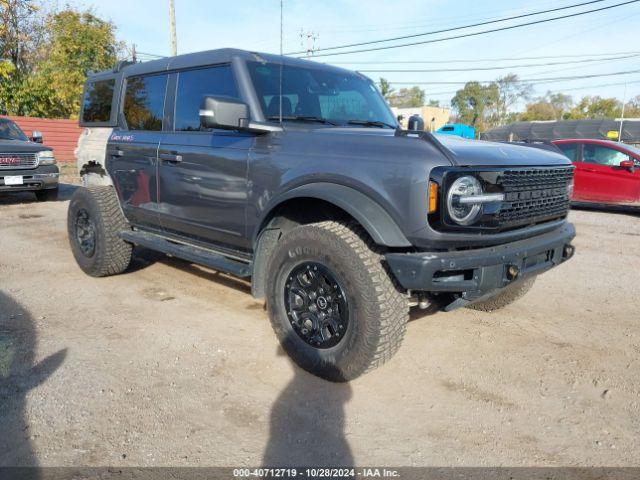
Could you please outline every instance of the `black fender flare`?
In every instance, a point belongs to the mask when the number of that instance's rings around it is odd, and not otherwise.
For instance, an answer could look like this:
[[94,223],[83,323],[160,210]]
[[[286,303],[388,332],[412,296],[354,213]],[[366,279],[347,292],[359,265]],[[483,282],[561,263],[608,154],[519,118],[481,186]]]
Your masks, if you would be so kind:
[[342,209],[354,218],[368,233],[376,244],[389,247],[410,247],[411,244],[397,224],[385,209],[377,202],[363,193],[353,188],[339,184],[324,182],[317,182],[296,187],[277,197],[272,205],[265,213],[263,220],[275,209],[281,204],[288,200],[296,198],[314,198],[328,202]]
[[266,267],[269,254],[275,246],[278,240],[277,230],[269,229],[267,219],[282,204],[288,200],[299,198],[314,198],[328,202],[343,210],[353,217],[367,232],[372,238],[376,244],[389,247],[410,247],[411,243],[407,239],[394,220],[379,203],[357,190],[343,185],[324,182],[319,182],[300,186],[290,190],[274,199],[261,220],[259,228],[254,239],[254,257],[252,279],[252,295],[257,298],[262,298],[264,294]]

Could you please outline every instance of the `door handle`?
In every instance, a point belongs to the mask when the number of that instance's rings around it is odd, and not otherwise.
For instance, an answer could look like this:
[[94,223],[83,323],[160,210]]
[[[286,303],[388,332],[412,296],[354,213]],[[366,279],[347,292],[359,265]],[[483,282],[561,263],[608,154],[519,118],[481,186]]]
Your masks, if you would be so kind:
[[159,155],[159,156],[161,160],[166,162],[173,163],[179,163],[183,161],[182,156],[177,154],[171,153],[163,153]]
[[124,156],[124,152],[121,150],[118,149],[110,151],[110,155],[115,158],[123,157]]

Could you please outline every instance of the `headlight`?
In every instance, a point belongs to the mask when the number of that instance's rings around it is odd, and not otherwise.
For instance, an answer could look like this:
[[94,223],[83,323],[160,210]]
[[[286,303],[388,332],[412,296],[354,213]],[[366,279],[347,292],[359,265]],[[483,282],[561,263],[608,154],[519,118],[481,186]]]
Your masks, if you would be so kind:
[[36,158],[38,159],[39,165],[52,165],[56,163],[56,162],[53,151],[41,151],[36,153]]
[[461,225],[468,225],[474,222],[481,213],[482,207],[480,202],[475,202],[473,197],[482,195],[482,187],[479,181],[475,177],[469,176],[463,176],[454,181],[449,190],[447,196],[447,205],[448,213],[452,220]]

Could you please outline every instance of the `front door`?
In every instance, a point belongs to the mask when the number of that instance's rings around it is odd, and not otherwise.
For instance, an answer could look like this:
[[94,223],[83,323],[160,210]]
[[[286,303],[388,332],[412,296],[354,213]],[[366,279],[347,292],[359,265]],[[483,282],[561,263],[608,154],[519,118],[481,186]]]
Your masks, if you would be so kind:
[[621,161],[628,160],[633,160],[628,154],[619,150],[601,145],[585,143],[582,149],[582,161],[578,167],[582,180],[583,200],[600,203],[619,204],[637,204],[640,199],[640,169],[630,170],[619,166]]
[[175,233],[208,242],[214,242],[237,248],[249,247],[245,237],[247,194],[247,167],[249,151],[254,141],[254,134],[225,130],[205,130],[200,126],[199,115],[200,104],[205,95],[220,95],[238,98],[238,91],[230,64],[177,72],[175,86],[175,107],[173,117],[173,131],[165,132],[158,152],[159,164],[159,205],[161,224],[168,233]]
[[167,74],[128,77],[123,110],[126,123],[114,130],[107,144],[107,169],[112,179],[125,215],[130,222],[136,225],[156,227],[158,223],[157,168],[157,158],[162,132],[164,103],[167,80]]

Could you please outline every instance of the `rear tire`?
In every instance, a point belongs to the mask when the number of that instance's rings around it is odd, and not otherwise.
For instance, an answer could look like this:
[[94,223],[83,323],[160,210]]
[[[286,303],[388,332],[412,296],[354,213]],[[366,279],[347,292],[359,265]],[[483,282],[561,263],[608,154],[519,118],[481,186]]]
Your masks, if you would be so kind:
[[71,199],[68,212],[68,235],[73,254],[80,268],[89,275],[96,277],[100,277],[118,274],[126,270],[130,263],[132,255],[132,245],[122,240],[119,236],[119,232],[130,228],[121,211],[115,191],[112,186],[92,186],[87,188],[81,187],[76,190]]
[[326,221],[296,227],[281,238],[275,248],[267,267],[267,306],[273,328],[283,348],[297,365],[315,375],[334,382],[349,381],[383,364],[397,352],[404,336],[409,314],[408,298],[382,264],[382,257],[371,240],[360,227],[351,223]]
[[59,189],[57,187],[53,189],[38,190],[34,192],[38,201],[43,202],[52,201],[56,201],[58,198]]
[[532,287],[535,281],[535,277],[531,277],[531,278],[509,285],[502,290],[499,294],[484,301],[475,303],[466,307],[475,310],[489,312],[498,310],[516,301],[526,294]]

